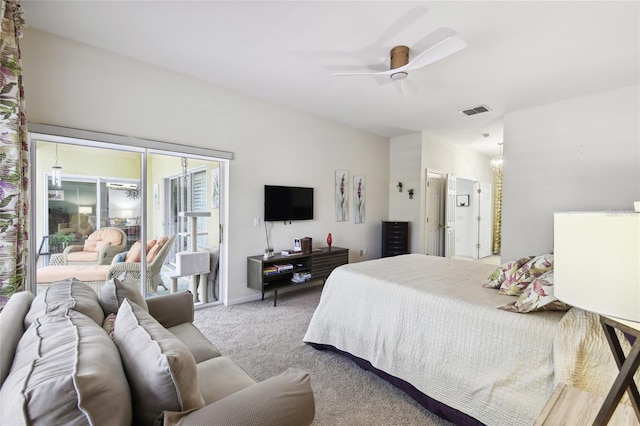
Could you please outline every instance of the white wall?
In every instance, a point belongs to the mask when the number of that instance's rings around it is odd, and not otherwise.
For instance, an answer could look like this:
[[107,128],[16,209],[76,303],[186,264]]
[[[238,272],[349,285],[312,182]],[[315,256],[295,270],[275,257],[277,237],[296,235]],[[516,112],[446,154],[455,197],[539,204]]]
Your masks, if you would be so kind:
[[[388,219],[392,221],[409,221],[409,248],[411,253],[420,253],[420,213],[422,200],[421,193],[421,137],[419,133],[415,133],[392,138],[390,144],[390,168],[389,191],[389,214]],[[409,188],[414,190],[413,200],[409,198]],[[399,193],[398,186],[399,181],[403,183],[403,190]]]
[[[415,253],[425,253],[424,233],[426,188],[425,179],[425,169],[432,169],[440,171],[470,180],[493,183],[493,176],[490,164],[491,157],[479,153],[457,145],[450,144],[426,133],[415,133],[391,138],[390,145],[389,213],[389,220],[410,221],[410,252]],[[410,200],[407,192],[409,188],[414,188],[414,197]],[[398,182],[403,182],[403,193],[399,192],[397,186]]]
[[[359,249],[367,249],[371,258],[380,256],[380,221],[388,217],[389,157],[389,140],[333,122],[283,108],[194,79],[26,27],[21,42],[28,121],[130,136],[232,152],[235,156],[230,166],[229,241],[229,299],[231,303],[252,299],[257,294],[246,287],[246,257],[262,253],[266,244],[263,227],[254,227],[254,218],[263,216],[263,184],[278,184],[315,187],[315,220],[295,222],[291,225],[275,224],[272,234],[275,249],[290,248],[294,237],[312,236],[315,246],[324,246],[327,233],[333,233],[333,245],[351,248],[350,262],[361,260]],[[366,175],[366,223],[355,225],[353,221],[337,223],[334,218],[334,169],[347,169],[351,174]]]
[[502,256],[503,261],[526,255],[540,254],[553,248],[553,213],[557,211],[586,210],[633,210],[633,200],[640,200],[640,86],[632,86],[505,114],[504,125],[504,157]]

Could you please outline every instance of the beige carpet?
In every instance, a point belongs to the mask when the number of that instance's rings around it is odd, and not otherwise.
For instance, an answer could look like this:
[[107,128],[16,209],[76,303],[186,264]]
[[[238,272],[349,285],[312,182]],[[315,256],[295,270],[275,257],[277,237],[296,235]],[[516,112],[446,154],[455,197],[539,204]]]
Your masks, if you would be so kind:
[[346,358],[330,352],[316,350],[303,343],[302,339],[314,310],[320,299],[321,287],[312,287],[292,292],[278,294],[278,306],[273,307],[273,299],[225,307],[219,306],[196,311],[195,322],[200,329],[225,355],[229,355],[257,380],[262,381],[292,366],[300,368],[310,373],[316,402],[316,416],[313,425],[342,425],[346,426],[363,425],[447,425],[451,424],[426,410],[405,394],[372,373],[363,370]]

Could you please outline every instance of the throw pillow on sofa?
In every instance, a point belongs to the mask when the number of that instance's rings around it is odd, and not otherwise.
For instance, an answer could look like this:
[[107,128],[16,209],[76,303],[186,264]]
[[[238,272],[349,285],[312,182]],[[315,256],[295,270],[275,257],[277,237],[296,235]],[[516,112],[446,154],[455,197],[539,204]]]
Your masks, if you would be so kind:
[[148,311],[148,307],[145,299],[135,284],[139,281],[129,282],[123,278],[116,277],[111,279],[104,285],[100,288],[99,302],[106,316],[111,313],[117,313],[120,306],[126,298],[139,306]]
[[66,309],[65,315],[57,311],[52,315],[43,315],[38,317],[20,339],[9,375],[0,389],[0,425],[55,425],[86,424],[101,425],[114,424],[125,425],[132,424],[131,395],[117,348],[101,327],[88,317],[71,309]]
[[196,364],[193,356],[186,346],[176,337],[162,326],[147,311],[126,299],[121,305],[116,318],[114,338],[120,352],[124,369],[131,387],[134,410],[134,419],[137,424],[151,425],[165,410],[174,411],[182,411],[204,407],[204,401],[198,386]]
[[25,317],[25,330],[29,327],[37,317],[58,311],[63,316],[67,309],[73,309],[86,315],[92,319],[96,324],[101,325],[104,320],[104,313],[99,303],[97,294],[91,287],[84,283],[73,278],[67,279],[55,282],[49,286],[43,291],[39,292],[32,303],[28,313]]

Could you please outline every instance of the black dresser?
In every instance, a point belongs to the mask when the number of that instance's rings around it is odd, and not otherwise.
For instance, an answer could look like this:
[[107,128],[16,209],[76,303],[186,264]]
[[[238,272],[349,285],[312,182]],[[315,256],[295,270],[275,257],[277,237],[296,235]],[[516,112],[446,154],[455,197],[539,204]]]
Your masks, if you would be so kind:
[[382,257],[386,257],[409,253],[409,222],[389,221],[382,221]]

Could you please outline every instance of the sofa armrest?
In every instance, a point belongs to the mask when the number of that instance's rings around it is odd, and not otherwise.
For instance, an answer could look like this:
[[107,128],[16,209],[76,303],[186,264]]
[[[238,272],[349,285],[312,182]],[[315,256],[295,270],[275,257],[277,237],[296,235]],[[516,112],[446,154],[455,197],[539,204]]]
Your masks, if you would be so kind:
[[66,255],[72,252],[81,251],[83,251],[84,247],[84,245],[75,244],[67,246],[63,251],[63,253],[66,257]]
[[164,327],[167,328],[186,323],[192,323],[194,320],[194,313],[193,296],[190,292],[186,291],[187,292],[175,293],[146,299],[150,314]]
[[252,386],[248,387],[197,410],[189,412],[164,412],[164,425],[197,425],[201,426],[212,425],[241,425],[259,424],[263,426],[274,426],[289,425],[303,426],[312,424],[315,414],[315,402],[308,373],[296,368],[289,368],[285,372]]

